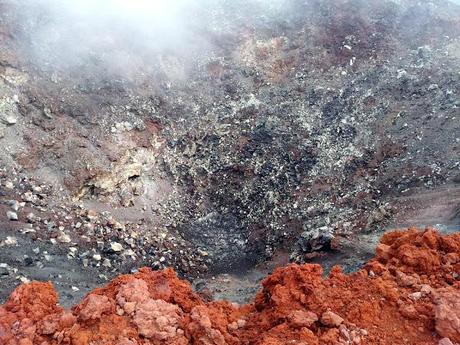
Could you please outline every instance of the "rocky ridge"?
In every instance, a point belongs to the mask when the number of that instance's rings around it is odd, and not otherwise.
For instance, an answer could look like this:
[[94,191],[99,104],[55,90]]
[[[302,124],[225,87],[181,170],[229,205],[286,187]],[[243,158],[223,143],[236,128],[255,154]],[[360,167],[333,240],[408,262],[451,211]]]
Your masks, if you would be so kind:
[[460,234],[442,236],[433,229],[422,230],[410,229],[386,233],[377,248],[375,257],[356,273],[345,275],[337,265],[325,278],[320,266],[312,264],[299,265],[293,264],[276,270],[262,282],[262,287],[252,304],[243,305],[222,301],[206,302],[192,290],[187,282],[179,280],[171,269],[155,272],[148,268],[141,269],[138,273],[118,277],[105,287],[94,290],[69,311],[58,306],[58,297],[50,283],[31,282],[18,287],[0,309],[0,340],[4,345],[101,344],[132,345],[141,344],[258,344],[262,345],[291,344],[454,344],[460,342],[460,279]]

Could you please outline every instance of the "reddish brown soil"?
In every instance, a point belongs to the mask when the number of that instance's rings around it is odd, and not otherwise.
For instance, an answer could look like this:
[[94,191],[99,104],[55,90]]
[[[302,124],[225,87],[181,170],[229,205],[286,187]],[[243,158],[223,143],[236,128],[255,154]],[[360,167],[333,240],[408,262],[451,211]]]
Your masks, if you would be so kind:
[[323,278],[320,265],[293,265],[277,269],[263,282],[263,286],[252,304],[240,306],[223,301],[205,303],[202,298],[193,292],[189,284],[178,279],[171,269],[154,272],[146,268],[135,274],[118,277],[107,286],[93,291],[69,312],[57,305],[58,297],[51,284],[35,282],[18,287],[12,294],[6,304],[0,307],[0,345],[33,345],[70,344],[75,345],[104,344],[125,345],[148,344],[262,344],[267,345],[302,344],[450,344],[460,341],[460,233],[442,236],[434,230],[411,230],[386,233],[383,237],[374,259],[368,262],[362,270],[350,275],[344,275],[339,267],[335,267],[328,278]]

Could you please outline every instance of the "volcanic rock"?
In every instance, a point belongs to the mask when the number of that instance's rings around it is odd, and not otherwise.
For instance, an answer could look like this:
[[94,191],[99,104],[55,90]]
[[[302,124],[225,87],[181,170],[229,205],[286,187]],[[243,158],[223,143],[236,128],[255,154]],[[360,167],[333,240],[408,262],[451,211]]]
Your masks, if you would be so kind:
[[[321,266],[312,264],[299,265],[293,264],[276,270],[262,282],[262,287],[252,304],[238,306],[225,301],[206,302],[193,292],[189,284],[178,279],[170,268],[159,272],[144,267],[136,273],[115,278],[111,283],[88,294],[80,303],[67,312],[58,306],[56,294],[50,283],[33,282],[19,286],[0,309],[0,343],[17,345],[21,343],[58,345],[61,334],[71,335],[72,344],[85,345],[98,342],[131,345],[139,345],[147,340],[156,344],[219,344],[324,344],[448,344],[459,340],[459,282],[450,282],[445,274],[453,269],[447,258],[460,253],[460,233],[442,236],[432,230],[421,231],[411,230],[386,233],[381,241],[392,248],[382,258],[378,255],[358,272],[346,276],[338,267],[334,267],[327,278],[323,277]],[[417,276],[431,287],[430,297],[408,302],[407,295],[421,291],[420,286],[397,283],[402,276],[397,271],[409,276]],[[408,305],[414,310],[409,319],[400,306]],[[404,260],[416,254],[421,261]],[[374,278],[368,273],[374,271]],[[346,315],[347,322],[340,315]]]
[[6,213],[8,219],[12,221],[16,221],[18,220],[18,216],[16,212],[11,211],[7,211],[7,215]]
[[336,314],[331,311],[325,311],[327,312],[323,313],[320,320],[323,325],[330,327],[338,327],[344,320],[343,318]]
[[123,246],[119,243],[117,242],[113,242],[110,244],[110,248],[112,251],[117,253],[123,251]]
[[453,290],[448,288],[446,289],[440,289],[436,291],[434,299],[436,304],[435,311],[436,331],[442,336],[448,338],[454,342],[460,342],[460,290]]

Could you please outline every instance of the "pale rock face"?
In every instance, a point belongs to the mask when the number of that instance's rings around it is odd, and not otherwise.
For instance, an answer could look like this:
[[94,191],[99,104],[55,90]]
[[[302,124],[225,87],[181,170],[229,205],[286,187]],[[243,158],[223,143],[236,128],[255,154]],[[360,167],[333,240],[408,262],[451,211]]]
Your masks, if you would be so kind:
[[137,303],[141,303],[145,301],[149,298],[149,293],[147,283],[143,280],[139,279],[135,279],[121,286],[117,295],[116,300],[119,306],[122,307],[125,312],[130,315],[133,313],[136,307]]
[[449,288],[440,289],[435,292],[434,300],[436,304],[435,313],[436,331],[443,337],[449,338],[453,342],[460,342],[460,291]]
[[227,344],[224,337],[220,331],[212,327],[212,323],[210,318],[205,308],[198,306],[192,309],[190,316],[193,322],[189,325],[189,329],[193,332],[198,334],[199,344],[208,345],[223,345]]
[[58,323],[59,319],[54,315],[50,316],[48,316],[43,319],[38,328],[38,332],[43,335],[50,335],[54,334],[57,330],[59,325]]
[[96,320],[101,318],[102,314],[111,310],[112,306],[112,302],[108,297],[94,294],[91,294],[87,296],[83,302],[84,306],[80,313],[80,317],[83,321],[90,320]]
[[135,314],[133,318],[134,323],[138,328],[139,334],[147,338],[162,341],[174,338],[181,335],[181,333],[178,329],[182,314],[181,309],[176,305],[160,300],[154,300],[149,298],[148,300],[138,303],[136,307]]

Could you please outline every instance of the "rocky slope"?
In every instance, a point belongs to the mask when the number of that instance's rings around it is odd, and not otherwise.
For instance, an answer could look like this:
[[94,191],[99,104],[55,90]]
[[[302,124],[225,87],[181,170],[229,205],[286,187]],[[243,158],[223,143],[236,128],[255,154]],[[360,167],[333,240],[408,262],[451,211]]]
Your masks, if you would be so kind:
[[[52,45],[59,32],[45,31],[56,18],[38,1],[0,1],[0,296],[4,299],[18,282],[47,275],[69,291],[87,289],[116,274],[127,273],[141,265],[157,269],[172,266],[184,278],[208,277],[223,272],[240,271],[280,255],[300,264],[309,260],[319,251],[339,250],[365,232],[381,231],[394,223],[427,224],[440,223],[458,231],[460,195],[459,161],[460,7],[448,1],[361,1],[310,0],[274,1],[271,7],[263,1],[210,1],[190,19],[207,18],[206,23],[190,23],[202,41],[177,49],[145,50],[130,43],[133,38],[117,32],[92,33],[73,46]],[[78,46],[87,48],[86,41],[97,42],[83,55]]]
[[18,287],[0,309],[0,343],[7,345],[36,345],[69,344],[75,345],[198,344],[206,345],[243,344],[278,345],[285,344],[460,344],[460,233],[442,236],[433,229],[422,231],[411,229],[386,233],[377,248],[375,257],[356,273],[345,275],[337,265],[325,278],[320,266],[315,264],[293,265],[277,269],[265,280],[253,303],[244,305],[220,301],[206,302],[192,290],[187,282],[179,280],[172,269],[153,272],[150,268],[143,268],[136,274],[120,276],[104,287],[94,290],[69,311],[58,306],[58,297],[51,283],[32,282]]

